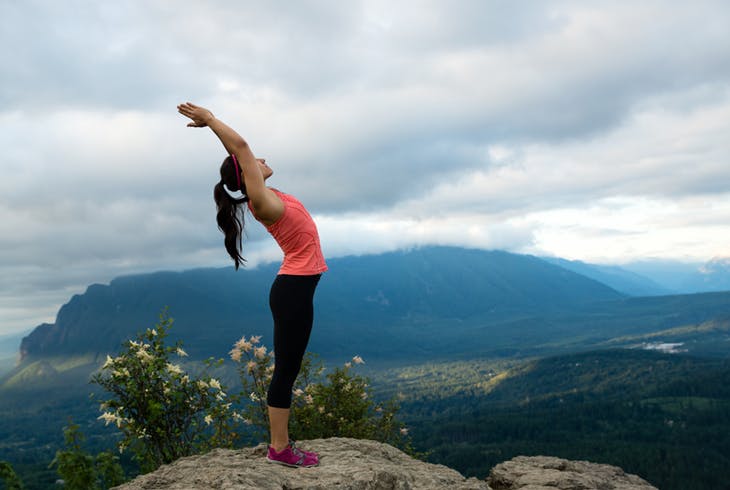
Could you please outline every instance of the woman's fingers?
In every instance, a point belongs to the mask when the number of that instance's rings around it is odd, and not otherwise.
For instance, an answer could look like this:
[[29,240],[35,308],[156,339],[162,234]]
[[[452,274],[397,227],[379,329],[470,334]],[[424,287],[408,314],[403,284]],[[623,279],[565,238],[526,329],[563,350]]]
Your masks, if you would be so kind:
[[178,112],[192,120],[192,122],[187,124],[188,127],[203,127],[207,125],[205,121],[205,115],[211,111],[195,105],[189,102],[185,102],[187,103],[179,104],[177,107]]

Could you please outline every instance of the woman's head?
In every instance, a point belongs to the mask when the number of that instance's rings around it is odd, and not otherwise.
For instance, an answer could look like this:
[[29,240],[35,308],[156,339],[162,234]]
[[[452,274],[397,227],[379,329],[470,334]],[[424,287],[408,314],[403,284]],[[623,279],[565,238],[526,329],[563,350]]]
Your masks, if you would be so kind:
[[[231,155],[225,158],[220,168],[220,181],[214,186],[214,198],[217,208],[217,223],[219,228],[225,235],[224,243],[227,251],[234,261],[236,270],[245,260],[241,254],[242,248],[242,238],[244,226],[244,215],[240,205],[247,202],[245,183],[242,178],[241,171],[235,157]],[[240,192],[242,196],[235,196],[234,193]]]

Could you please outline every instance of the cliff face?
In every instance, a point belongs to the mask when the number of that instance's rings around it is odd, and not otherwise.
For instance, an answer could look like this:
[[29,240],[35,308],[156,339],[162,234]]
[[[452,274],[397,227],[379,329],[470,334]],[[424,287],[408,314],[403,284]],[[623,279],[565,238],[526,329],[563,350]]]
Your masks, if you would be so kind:
[[625,474],[620,468],[583,462],[576,462],[544,457],[520,457],[495,467],[486,480],[465,477],[446,466],[427,463],[414,459],[389,445],[374,441],[345,438],[331,438],[298,442],[299,447],[320,453],[320,466],[311,468],[290,468],[268,463],[266,459],[266,444],[239,450],[216,449],[207,454],[184,458],[116,488],[120,490],[162,489],[197,490],[222,489],[261,490],[272,489],[323,490],[335,488],[342,490],[412,489],[489,490],[657,490],[640,478]]

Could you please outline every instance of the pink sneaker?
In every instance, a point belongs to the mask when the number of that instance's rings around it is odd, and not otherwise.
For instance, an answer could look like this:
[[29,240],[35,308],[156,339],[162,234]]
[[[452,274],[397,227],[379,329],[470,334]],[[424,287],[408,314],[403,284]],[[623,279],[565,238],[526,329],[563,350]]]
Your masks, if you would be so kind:
[[[316,460],[317,464],[319,463],[318,454],[315,452],[307,451],[298,447],[296,447],[296,449],[302,452],[308,457],[313,459]],[[294,449],[296,445],[295,441],[291,439],[289,439],[289,445]]]
[[295,446],[293,442],[290,442],[290,444],[280,452],[276,452],[273,447],[269,446],[268,450],[267,461],[271,463],[281,464],[286,466],[295,467],[311,467],[319,465],[318,454],[311,452],[303,451]]

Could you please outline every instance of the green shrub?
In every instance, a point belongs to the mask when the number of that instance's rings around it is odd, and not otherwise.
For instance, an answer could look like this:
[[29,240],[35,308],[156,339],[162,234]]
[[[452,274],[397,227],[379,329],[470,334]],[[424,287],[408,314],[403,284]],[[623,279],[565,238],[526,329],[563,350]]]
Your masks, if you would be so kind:
[[62,451],[57,451],[56,456],[49,466],[57,466],[57,472],[64,482],[64,489],[71,490],[91,490],[106,489],[124,483],[125,477],[117,456],[109,452],[103,452],[94,457],[84,451],[81,446],[84,439],[83,434],[79,432],[79,426],[71,422],[64,430],[64,437],[66,444],[66,449]]
[[[389,443],[415,456],[407,429],[396,417],[400,405],[393,399],[383,402],[374,402],[368,379],[352,373],[353,367],[365,362],[358,356],[323,377],[325,366],[314,356],[307,353],[294,386],[291,410],[290,429],[293,438],[300,439],[324,438],[333,436],[371,439]],[[260,337],[244,337],[234,345],[230,354],[237,367],[243,388],[240,398],[243,408],[236,416],[246,423],[254,426],[259,436],[268,437],[268,418],[266,394],[274,370],[273,357],[265,346],[259,345]]]
[[0,478],[4,483],[6,490],[21,490],[24,488],[22,483],[9,463],[5,461],[0,461]]
[[124,343],[122,352],[115,358],[108,356],[101,372],[93,376],[93,381],[105,389],[111,397],[101,403],[102,418],[107,424],[114,423],[123,435],[118,445],[120,452],[130,448],[144,473],[182,457],[208,450],[213,447],[232,447],[237,435],[232,426],[233,422],[225,387],[217,380],[207,374],[207,369],[224,362],[210,359],[205,363],[207,367],[200,377],[189,375],[175,361],[187,355],[179,342],[174,346],[165,346],[165,340],[174,321],[164,309],[155,327],[137,335],[136,340]]

